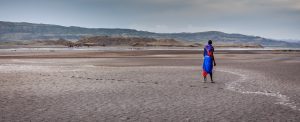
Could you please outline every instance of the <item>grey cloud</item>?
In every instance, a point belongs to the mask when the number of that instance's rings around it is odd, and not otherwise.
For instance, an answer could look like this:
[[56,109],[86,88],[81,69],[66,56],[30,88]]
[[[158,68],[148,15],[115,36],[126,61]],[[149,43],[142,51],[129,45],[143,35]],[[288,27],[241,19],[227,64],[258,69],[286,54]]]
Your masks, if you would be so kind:
[[100,27],[123,28],[132,28],[142,30],[160,32],[194,32],[210,30],[218,30],[233,33],[239,33],[263,36],[274,38],[296,38],[300,39],[300,24],[297,23],[300,21],[300,0],[28,0],[25,2],[22,0],[0,0],[0,20],[37,22],[64,25],[73,25],[87,27]]

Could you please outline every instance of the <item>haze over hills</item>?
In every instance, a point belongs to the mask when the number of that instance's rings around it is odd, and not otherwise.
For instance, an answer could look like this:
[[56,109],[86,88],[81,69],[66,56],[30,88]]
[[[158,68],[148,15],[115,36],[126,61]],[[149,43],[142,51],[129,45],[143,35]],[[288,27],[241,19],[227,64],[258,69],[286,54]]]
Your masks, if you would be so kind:
[[220,44],[259,44],[264,46],[291,47],[300,47],[300,43],[296,43],[276,40],[272,39],[268,39],[256,36],[251,36],[239,34],[230,34],[222,32],[216,31],[212,31],[192,33],[156,33],[144,31],[139,31],[132,29],[121,29],[115,28],[117,29],[99,28],[87,28],[72,26],[69,27],[57,25],[43,24],[39,24],[23,22],[10,22],[0,21],[0,42],[9,41],[16,41],[39,40],[53,40],[62,38],[68,40],[78,40],[84,37],[101,36],[126,37],[140,37],[144,38],[167,39],[174,39],[180,41],[188,41],[193,42],[204,43],[210,39]]

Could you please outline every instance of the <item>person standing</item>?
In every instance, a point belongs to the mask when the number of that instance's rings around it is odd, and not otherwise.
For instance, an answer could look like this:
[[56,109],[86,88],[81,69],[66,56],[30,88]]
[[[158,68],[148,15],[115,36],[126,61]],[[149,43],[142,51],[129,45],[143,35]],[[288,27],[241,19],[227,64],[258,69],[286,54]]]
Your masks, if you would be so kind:
[[207,74],[209,74],[211,79],[211,83],[214,83],[213,78],[213,66],[216,66],[216,64],[214,56],[214,47],[212,45],[212,40],[209,40],[207,45],[204,48],[204,50],[203,57],[204,55],[203,64],[202,68],[203,66],[202,74],[204,78],[204,82],[206,82],[207,78]]

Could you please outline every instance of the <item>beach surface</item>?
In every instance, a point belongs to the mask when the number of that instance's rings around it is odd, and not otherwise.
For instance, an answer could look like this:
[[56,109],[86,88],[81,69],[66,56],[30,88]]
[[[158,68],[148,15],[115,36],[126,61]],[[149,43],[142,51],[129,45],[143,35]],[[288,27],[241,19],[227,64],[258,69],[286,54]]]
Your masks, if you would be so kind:
[[139,49],[117,50],[55,50],[49,49],[41,50],[8,49],[0,51],[0,122],[23,121],[140,121],[146,122],[151,121],[231,121],[279,121],[300,122],[300,51],[286,50],[217,50],[215,56],[217,65],[214,69],[214,79],[216,83],[210,83],[209,79],[205,84],[201,78],[202,64],[202,52],[198,50],[158,50],[143,50]]

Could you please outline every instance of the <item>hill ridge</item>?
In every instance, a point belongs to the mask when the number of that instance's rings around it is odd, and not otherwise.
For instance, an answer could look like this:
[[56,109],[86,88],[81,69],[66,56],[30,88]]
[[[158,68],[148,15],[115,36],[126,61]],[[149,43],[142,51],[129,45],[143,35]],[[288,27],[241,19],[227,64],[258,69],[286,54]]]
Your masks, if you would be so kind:
[[38,40],[53,40],[62,38],[68,40],[78,40],[84,37],[101,36],[108,36],[131,37],[139,37],[161,39],[174,39],[180,41],[186,41],[202,43],[206,43],[207,40],[213,40],[218,43],[233,43],[237,44],[241,43],[250,44],[259,44],[265,46],[294,47],[300,47],[300,43],[295,43],[275,40],[273,39],[269,39],[257,36],[253,36],[234,33],[227,33],[219,31],[212,31],[198,32],[190,33],[192,32],[170,33],[159,33],[144,31],[140,31],[135,29],[115,28],[88,28],[76,26],[65,26],[49,24],[38,23],[18,22],[12,22],[0,21],[0,41],[15,41]]

